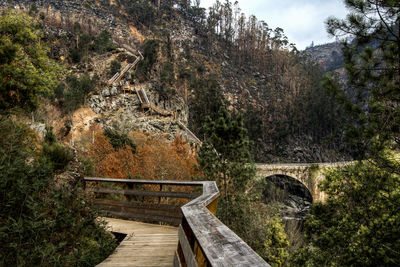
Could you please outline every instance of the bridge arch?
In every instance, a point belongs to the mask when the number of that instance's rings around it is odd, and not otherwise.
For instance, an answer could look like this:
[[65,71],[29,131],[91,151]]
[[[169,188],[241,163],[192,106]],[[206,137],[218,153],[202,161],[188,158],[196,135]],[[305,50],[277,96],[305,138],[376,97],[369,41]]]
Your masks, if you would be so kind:
[[[296,178],[285,174],[273,174],[263,178],[267,181],[267,185],[264,191],[264,195],[266,198],[270,197],[275,198],[280,196],[273,196],[274,193],[272,189],[278,188],[292,195],[295,195],[300,197],[311,203],[313,202],[313,198],[312,194],[307,186],[303,182]],[[272,188],[273,185],[276,188]]]
[[303,184],[307,188],[311,194],[313,201],[324,202],[326,197],[325,193],[319,189],[319,183],[325,178],[324,173],[325,168],[335,167],[331,165],[326,166],[323,164],[299,164],[257,164],[257,175],[258,179],[263,179],[270,176],[275,175],[282,175],[289,176],[297,180]]

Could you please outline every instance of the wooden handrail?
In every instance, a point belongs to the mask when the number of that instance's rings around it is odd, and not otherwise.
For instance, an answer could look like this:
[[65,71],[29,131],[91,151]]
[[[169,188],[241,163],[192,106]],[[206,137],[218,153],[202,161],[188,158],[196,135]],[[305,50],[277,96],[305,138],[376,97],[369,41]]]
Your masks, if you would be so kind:
[[120,179],[98,178],[84,178],[85,182],[98,182],[132,184],[160,185],[160,189],[162,185],[179,186],[202,186],[203,191],[202,194],[190,202],[181,207],[181,211],[183,215],[179,232],[179,244],[174,259],[174,267],[187,266],[202,266],[200,267],[210,266],[214,267],[221,266],[270,266],[238,236],[218,219],[216,218],[215,214],[220,193],[215,182],[207,181],[165,181],[143,180]]
[[182,123],[178,120],[176,120],[179,126],[181,126],[188,134],[189,135],[192,137],[197,144],[202,145],[202,143],[200,139],[191,131]]

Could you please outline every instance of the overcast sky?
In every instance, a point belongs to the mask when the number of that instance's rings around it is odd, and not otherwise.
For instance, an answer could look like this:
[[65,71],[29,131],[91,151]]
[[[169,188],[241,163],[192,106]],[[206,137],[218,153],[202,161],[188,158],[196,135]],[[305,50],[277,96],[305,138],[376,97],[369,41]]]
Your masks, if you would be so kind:
[[[253,14],[260,20],[264,20],[271,28],[282,27],[290,42],[295,43],[298,49],[303,49],[309,46],[313,40],[315,45],[334,41],[334,38],[328,36],[324,23],[327,18],[332,15],[339,18],[344,18],[347,13],[342,0],[239,0],[239,5],[247,17]],[[201,0],[201,6],[209,8],[215,1],[214,0]]]

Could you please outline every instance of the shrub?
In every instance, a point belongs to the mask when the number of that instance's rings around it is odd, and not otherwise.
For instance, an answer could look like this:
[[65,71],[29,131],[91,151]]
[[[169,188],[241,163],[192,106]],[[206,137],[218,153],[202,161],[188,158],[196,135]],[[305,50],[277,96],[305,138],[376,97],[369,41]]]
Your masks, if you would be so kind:
[[114,48],[113,42],[112,41],[112,37],[110,33],[106,30],[104,30],[95,38],[94,47],[94,51],[98,53],[102,53],[113,50]]
[[94,162],[97,176],[101,176],[118,178],[131,176],[132,177],[139,177],[142,179],[160,179],[161,173],[164,180],[189,180],[197,174],[197,170],[195,167],[197,163],[194,157],[190,152],[190,146],[178,137],[172,144],[163,138],[158,137],[149,137],[140,132],[135,132],[129,135],[137,146],[134,154],[128,145],[116,151],[110,143],[112,139],[108,138],[100,132],[97,132],[95,136],[95,143],[90,146],[89,151],[89,156]]
[[96,220],[98,214],[88,206],[90,202],[83,193],[80,183],[74,185],[54,187],[52,162],[40,151],[38,139],[32,131],[27,126],[8,119],[0,119],[0,239],[0,266],[93,266],[102,261],[112,250],[115,246],[115,241]]
[[154,64],[157,60],[157,50],[159,46],[159,41],[152,39],[149,40],[146,40],[145,44],[144,42],[144,50],[143,55],[144,59],[143,60],[139,62],[136,76],[142,81],[146,80],[146,75],[150,72]]
[[63,83],[61,83],[55,88],[54,93],[55,97],[60,100],[64,98],[65,84]]
[[79,48],[71,48],[69,51],[69,56],[73,64],[74,63],[80,63],[82,58],[83,58],[83,50]]
[[81,162],[83,166],[83,170],[82,171],[83,175],[87,176],[91,176],[95,174],[95,169],[93,161],[89,158],[81,157],[79,157],[79,162]]
[[154,21],[156,15],[156,11],[154,7],[149,1],[143,0],[135,0],[131,1],[125,1],[127,6],[127,12],[133,17],[131,18],[135,18],[137,23],[140,24],[147,25],[145,26],[149,26],[152,24],[150,23]]
[[53,132],[53,127],[49,126],[45,126],[45,128],[46,132],[45,137],[44,139],[46,143],[51,144],[55,143],[57,140],[57,139],[54,133]]
[[92,91],[95,85],[95,78],[91,79],[88,74],[84,74],[78,78],[79,77],[72,75],[68,76],[66,80],[67,84],[67,89],[64,94],[64,106],[68,111],[72,111],[76,109],[83,104],[88,93]]
[[25,14],[18,14],[15,12],[11,11],[0,16],[0,89],[0,111],[7,110],[18,107],[28,111],[34,111],[40,104],[40,96],[51,96],[58,83],[59,78],[62,74],[63,70],[58,64],[47,56],[48,50],[41,40],[42,32],[40,31],[38,22],[34,20]]
[[118,132],[108,128],[106,130],[105,128],[104,134],[109,140],[110,144],[112,145],[115,150],[126,147],[126,146],[130,146],[132,150],[132,153],[135,153],[136,147],[136,146],[130,138],[125,134],[119,134]]
[[284,229],[282,225],[282,220],[278,217],[268,219],[265,225],[266,233],[264,245],[264,254],[263,252],[264,259],[271,264],[278,266],[282,266],[289,257],[288,249],[289,245],[286,234],[285,235]]
[[48,157],[49,161],[53,164],[55,170],[61,170],[65,168],[69,162],[73,160],[74,156],[71,150],[70,149],[65,147],[60,144],[56,143],[48,144],[50,143],[45,143],[43,147],[43,151],[44,155]]
[[116,73],[120,71],[121,67],[121,65],[119,61],[113,60],[112,62],[111,60],[110,67],[109,76],[111,77]]
[[68,120],[64,122],[65,131],[64,133],[64,137],[68,136],[69,132],[70,133],[72,129],[72,121]]

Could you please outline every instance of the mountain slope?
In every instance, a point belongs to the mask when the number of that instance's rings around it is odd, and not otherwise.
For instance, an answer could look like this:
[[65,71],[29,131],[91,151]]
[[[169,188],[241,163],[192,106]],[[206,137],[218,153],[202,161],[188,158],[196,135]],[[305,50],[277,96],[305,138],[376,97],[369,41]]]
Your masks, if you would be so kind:
[[[142,114],[133,97],[121,97],[123,86],[110,87],[105,83],[110,78],[108,69],[112,61],[119,61],[123,68],[133,54],[123,49],[123,44],[129,45],[133,51],[141,51],[146,58],[122,81],[131,86],[141,84],[146,87],[154,105],[181,115],[179,119],[184,122],[188,121],[191,129],[199,136],[203,137],[202,126],[207,115],[215,119],[219,106],[224,105],[230,110],[242,112],[251,138],[255,145],[254,155],[257,161],[324,161],[345,159],[347,153],[337,154],[335,150],[344,148],[341,135],[343,122],[341,112],[320,85],[322,73],[314,64],[306,60],[289,44],[282,31],[270,29],[254,17],[234,19],[232,13],[238,6],[226,4],[214,7],[207,16],[204,10],[198,7],[166,1],[159,7],[153,1],[72,1],[49,0],[37,2],[35,7],[28,1],[0,1],[1,6],[13,5],[36,16],[43,21],[47,41],[52,43],[51,56],[63,61],[73,73],[80,76],[84,73],[96,78],[95,91],[86,100],[86,104],[102,115],[94,119],[107,126],[126,131],[137,129],[160,132],[169,131],[162,127],[141,127],[135,118],[141,117],[147,120],[146,116],[129,114]],[[105,30],[111,34],[115,48],[109,51],[95,52]],[[122,126],[130,123],[137,126]]]

